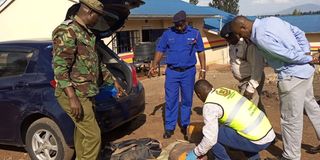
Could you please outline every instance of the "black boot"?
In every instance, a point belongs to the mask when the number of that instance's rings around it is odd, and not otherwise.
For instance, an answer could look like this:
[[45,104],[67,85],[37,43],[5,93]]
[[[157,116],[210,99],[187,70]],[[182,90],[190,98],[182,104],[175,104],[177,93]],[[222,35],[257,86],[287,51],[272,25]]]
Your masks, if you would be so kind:
[[173,134],[174,133],[173,130],[165,130],[165,133],[163,134],[163,138],[166,139],[170,138]]
[[267,158],[264,160],[291,160],[289,159],[288,159],[282,156],[278,156],[275,158]]
[[187,127],[182,127],[181,130],[182,135],[183,133],[184,139],[184,140],[188,140],[187,129]]
[[320,145],[319,145],[315,147],[312,147],[308,150],[305,152],[312,154],[320,153]]

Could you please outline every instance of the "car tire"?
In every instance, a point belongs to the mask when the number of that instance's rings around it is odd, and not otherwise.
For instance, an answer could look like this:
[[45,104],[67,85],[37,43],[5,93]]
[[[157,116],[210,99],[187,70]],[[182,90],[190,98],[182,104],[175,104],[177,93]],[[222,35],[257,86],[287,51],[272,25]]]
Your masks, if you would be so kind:
[[66,143],[61,131],[56,123],[52,120],[48,118],[40,118],[31,124],[27,131],[26,136],[26,146],[25,148],[29,154],[32,160],[70,160],[72,157],[74,152],[73,149],[69,147]]

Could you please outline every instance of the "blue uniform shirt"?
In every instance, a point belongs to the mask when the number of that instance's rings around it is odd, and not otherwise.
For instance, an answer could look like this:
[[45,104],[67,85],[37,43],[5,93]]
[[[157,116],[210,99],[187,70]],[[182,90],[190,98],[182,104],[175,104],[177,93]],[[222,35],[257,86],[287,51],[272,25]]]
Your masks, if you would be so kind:
[[166,63],[173,66],[174,67],[188,67],[196,64],[197,61],[196,58],[195,52],[200,52],[204,51],[204,47],[202,39],[200,32],[196,29],[192,28],[191,26],[187,26],[185,32],[181,33],[176,32],[176,30],[172,27],[165,31],[162,36],[158,44],[157,45],[157,51],[161,52],[166,54]]
[[309,78],[313,75],[315,68],[308,63],[313,60],[310,55],[306,55],[306,53],[310,52],[310,48],[308,40],[307,40],[303,31],[296,27],[291,25],[285,21],[275,17],[267,17],[269,18],[257,19],[254,21],[252,30],[251,41],[256,44],[259,48],[263,50],[263,56],[266,58],[269,65],[274,68],[275,72],[278,73],[278,79],[286,79],[292,76],[305,79]]

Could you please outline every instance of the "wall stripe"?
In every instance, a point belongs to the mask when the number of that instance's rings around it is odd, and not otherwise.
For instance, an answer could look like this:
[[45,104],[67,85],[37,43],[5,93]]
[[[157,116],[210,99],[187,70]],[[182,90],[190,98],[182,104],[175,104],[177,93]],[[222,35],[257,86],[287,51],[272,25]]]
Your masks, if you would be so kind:
[[[204,42],[204,46],[205,50],[215,49],[218,48],[227,46],[227,44],[225,40],[223,39],[219,39],[217,40]],[[134,53],[132,52],[127,52],[125,53],[120,53],[119,56],[121,59],[128,63],[133,63],[133,61]]]
[[311,46],[311,49],[309,50],[316,52],[318,51],[319,48],[320,50],[320,46]]
[[120,53],[118,56],[124,61],[128,63],[133,63],[133,59],[134,55],[133,52],[127,52],[125,53]]
[[227,44],[227,42],[223,39],[219,39],[217,40],[205,42],[204,43],[205,50],[217,48],[224,46],[228,45]]
[[[219,39],[219,40],[210,41],[206,42],[204,42],[205,50],[215,49],[223,47],[226,47],[227,46],[227,42],[223,39]],[[121,59],[128,63],[133,63],[133,59],[134,55],[133,52],[128,52],[126,53],[120,53],[119,56]],[[311,46],[311,51],[317,52],[320,47],[320,46]]]
[[218,42],[225,42],[227,41],[223,39],[219,39],[219,40],[210,41],[206,42],[204,42],[205,46],[207,44],[210,44]]
[[223,45],[214,46],[206,48],[205,49],[205,50],[218,49],[216,48],[226,47],[228,45],[225,44]]

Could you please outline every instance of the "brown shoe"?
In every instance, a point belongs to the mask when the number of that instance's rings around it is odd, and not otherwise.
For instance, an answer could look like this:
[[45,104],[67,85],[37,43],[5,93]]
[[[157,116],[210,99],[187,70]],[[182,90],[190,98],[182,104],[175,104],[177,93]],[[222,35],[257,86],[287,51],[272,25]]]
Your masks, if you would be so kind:
[[305,152],[312,154],[320,153],[320,145],[319,145],[315,147],[312,147],[308,150]]

